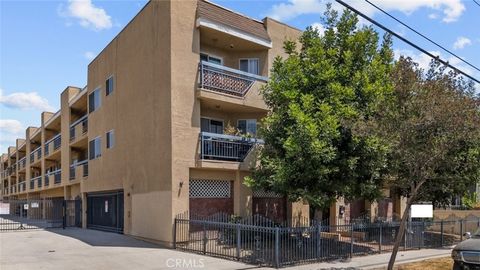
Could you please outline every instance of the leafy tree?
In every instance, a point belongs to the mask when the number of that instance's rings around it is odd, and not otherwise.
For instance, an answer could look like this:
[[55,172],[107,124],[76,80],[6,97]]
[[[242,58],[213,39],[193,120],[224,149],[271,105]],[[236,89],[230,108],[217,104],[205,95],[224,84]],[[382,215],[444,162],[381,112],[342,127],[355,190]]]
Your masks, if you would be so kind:
[[389,180],[388,185],[394,188],[403,195],[407,197],[406,207],[402,218],[389,264],[387,269],[392,269],[405,228],[409,209],[414,201],[428,201],[447,204],[453,194],[463,194],[480,179],[480,103],[475,97],[472,83],[457,77],[455,73],[447,71],[436,62],[432,61],[430,68],[425,75],[411,59],[402,57],[396,64],[392,76],[395,85],[393,97],[385,106],[375,129],[390,143],[389,166]]
[[286,195],[292,201],[303,199],[316,207],[326,207],[342,196],[348,199],[359,197],[373,199],[379,196],[383,183],[388,147],[381,137],[371,133],[365,128],[367,123],[377,115],[381,104],[391,95],[393,88],[390,77],[393,66],[393,58],[390,35],[385,35],[381,43],[377,32],[369,27],[357,28],[357,16],[347,10],[340,16],[328,6],[324,19],[325,33],[321,36],[318,31],[310,27],[305,30],[299,39],[300,49],[295,41],[289,41],[284,44],[285,51],[288,55],[285,59],[278,57],[274,61],[270,80],[263,90],[263,96],[271,111],[265,119],[260,131],[265,141],[265,145],[259,156],[259,165],[246,181],[248,186],[270,190]]

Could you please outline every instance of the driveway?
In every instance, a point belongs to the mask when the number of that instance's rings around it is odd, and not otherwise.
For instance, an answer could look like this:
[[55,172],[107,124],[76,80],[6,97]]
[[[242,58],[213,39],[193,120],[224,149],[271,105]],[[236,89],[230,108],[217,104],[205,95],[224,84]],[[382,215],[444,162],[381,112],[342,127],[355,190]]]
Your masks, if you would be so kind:
[[17,269],[27,270],[52,269],[66,270],[85,269],[93,270],[100,269],[134,270],[139,269],[252,269],[252,265],[246,265],[241,263],[161,248],[155,245],[118,234],[98,231],[73,228],[66,229],[38,230],[16,232],[0,232],[0,269],[4,270]]

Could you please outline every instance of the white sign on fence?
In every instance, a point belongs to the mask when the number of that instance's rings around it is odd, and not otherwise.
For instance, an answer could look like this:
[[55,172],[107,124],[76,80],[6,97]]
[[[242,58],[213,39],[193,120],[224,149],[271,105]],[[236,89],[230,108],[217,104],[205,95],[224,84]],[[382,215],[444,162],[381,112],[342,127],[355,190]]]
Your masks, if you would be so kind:
[[32,202],[31,205],[32,208],[39,208],[39,203],[37,202]]
[[431,204],[415,204],[411,206],[411,217],[414,218],[433,218],[433,205]]

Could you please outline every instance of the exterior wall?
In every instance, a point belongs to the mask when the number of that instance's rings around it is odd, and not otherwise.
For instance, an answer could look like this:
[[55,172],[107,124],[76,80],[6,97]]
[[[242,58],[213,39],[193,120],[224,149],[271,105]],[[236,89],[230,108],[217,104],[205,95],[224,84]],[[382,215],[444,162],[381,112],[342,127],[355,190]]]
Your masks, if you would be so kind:
[[[172,216],[171,201],[171,145],[170,76],[170,1],[151,1],[143,9],[129,24],[100,54],[88,67],[88,95],[100,86],[101,92],[101,107],[89,115],[89,125],[88,136],[89,140],[101,135],[102,150],[100,158],[89,161],[89,180],[82,183],[82,192],[124,189],[124,233],[151,239],[168,239],[171,234],[171,227],[164,225],[165,219]],[[115,129],[115,146],[111,149],[106,149],[105,132]],[[105,79],[114,74],[114,92],[105,97]]]

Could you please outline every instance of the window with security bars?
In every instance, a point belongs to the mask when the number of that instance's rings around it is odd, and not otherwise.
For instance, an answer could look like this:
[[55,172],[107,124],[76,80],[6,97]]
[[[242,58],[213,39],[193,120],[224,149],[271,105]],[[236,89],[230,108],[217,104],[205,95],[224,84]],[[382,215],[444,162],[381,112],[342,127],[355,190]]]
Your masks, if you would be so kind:
[[225,180],[217,180],[195,179],[191,179],[190,182],[189,194],[190,198],[230,198],[231,194],[231,181]]

